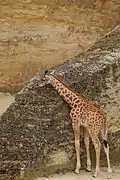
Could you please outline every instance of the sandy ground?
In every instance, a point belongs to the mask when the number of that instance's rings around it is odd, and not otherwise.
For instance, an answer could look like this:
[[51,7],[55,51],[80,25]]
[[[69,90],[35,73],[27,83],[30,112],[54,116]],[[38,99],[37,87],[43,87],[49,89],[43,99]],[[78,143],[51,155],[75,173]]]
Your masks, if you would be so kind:
[[0,2],[0,91],[5,92],[18,92],[27,82],[30,79],[37,73],[35,72],[39,72],[43,69],[46,69],[55,66],[64,62],[68,59],[75,56],[79,53],[84,51],[92,44],[102,36],[113,28],[120,23],[120,0],[62,0],[31,0],[21,1],[17,0],[15,1],[5,0]]
[[[35,180],[76,180],[80,179],[85,180],[90,180],[94,179],[92,180],[96,179],[92,177],[92,173],[88,173],[84,171],[81,170],[79,175],[78,173],[78,175],[71,172],[72,173],[60,174],[55,174],[46,178],[47,177],[43,177],[34,179]],[[0,115],[5,111],[14,100],[14,96],[12,96],[9,94],[4,94],[0,92]],[[113,167],[112,180],[120,180],[120,168],[118,167]],[[106,180],[107,178],[107,172],[106,168],[102,168],[100,173],[97,179],[98,180]]]
[[0,115],[5,111],[14,100],[14,96],[10,96],[9,94],[4,94],[0,92]]
[[[48,178],[38,178],[34,180],[95,180],[95,177],[94,179],[91,175],[91,173],[86,173],[85,171],[81,171],[79,175],[77,175],[73,173],[67,173],[63,175],[64,174],[59,174],[53,175]],[[112,180],[120,180],[120,169],[115,169],[112,175]],[[107,174],[104,170],[103,168],[101,174],[100,172],[98,179],[97,177],[96,180],[104,180],[108,179],[107,176]]]

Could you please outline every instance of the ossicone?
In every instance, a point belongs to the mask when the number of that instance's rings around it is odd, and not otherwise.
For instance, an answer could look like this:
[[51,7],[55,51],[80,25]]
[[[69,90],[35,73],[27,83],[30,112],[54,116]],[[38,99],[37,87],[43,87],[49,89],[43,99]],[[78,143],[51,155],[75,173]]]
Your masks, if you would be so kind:
[[48,72],[48,70],[45,70],[45,76]]

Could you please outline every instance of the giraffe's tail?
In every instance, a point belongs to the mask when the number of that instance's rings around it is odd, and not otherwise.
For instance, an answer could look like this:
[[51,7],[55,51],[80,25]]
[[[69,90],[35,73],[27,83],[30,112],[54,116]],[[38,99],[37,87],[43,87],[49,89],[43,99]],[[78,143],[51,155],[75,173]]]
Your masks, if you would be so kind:
[[103,139],[103,143],[106,148],[108,147],[108,119],[106,117],[104,120],[103,127],[101,131],[102,139]]

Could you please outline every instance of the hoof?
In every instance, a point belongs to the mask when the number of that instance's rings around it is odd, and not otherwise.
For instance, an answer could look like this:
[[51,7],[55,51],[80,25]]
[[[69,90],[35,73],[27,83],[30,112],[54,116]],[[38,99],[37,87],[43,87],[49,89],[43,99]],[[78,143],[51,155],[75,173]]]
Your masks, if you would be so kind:
[[111,179],[112,177],[112,173],[108,174],[108,179]]
[[76,169],[74,172],[77,174],[79,174],[79,169]]
[[93,178],[97,178],[98,174],[100,173],[100,169],[96,169],[93,175]]
[[95,178],[98,176],[95,174],[94,173],[92,177]]
[[112,177],[112,169],[110,169],[112,168],[108,169],[108,179],[111,179]]
[[86,169],[86,172],[91,172],[93,170],[89,169]]
[[109,174],[108,179],[111,179],[113,177],[110,175]]

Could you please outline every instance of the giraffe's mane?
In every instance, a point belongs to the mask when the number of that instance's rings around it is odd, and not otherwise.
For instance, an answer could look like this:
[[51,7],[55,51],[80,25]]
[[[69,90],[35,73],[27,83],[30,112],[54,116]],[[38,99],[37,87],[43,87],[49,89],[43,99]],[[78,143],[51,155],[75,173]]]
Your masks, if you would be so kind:
[[87,102],[88,102],[92,105],[98,108],[99,107],[97,103],[96,105],[96,102],[88,100],[86,98],[81,92],[81,94],[77,92],[73,89],[67,84],[66,84],[61,80],[62,79],[57,76],[53,75],[50,76],[52,76],[56,79],[68,89],[77,95],[78,97],[82,98]]
[[68,89],[74,93],[78,96],[83,98],[86,99],[85,97],[81,92],[81,94],[77,92],[73,89],[67,84],[66,84],[58,77],[59,76],[51,75],[56,79]]

